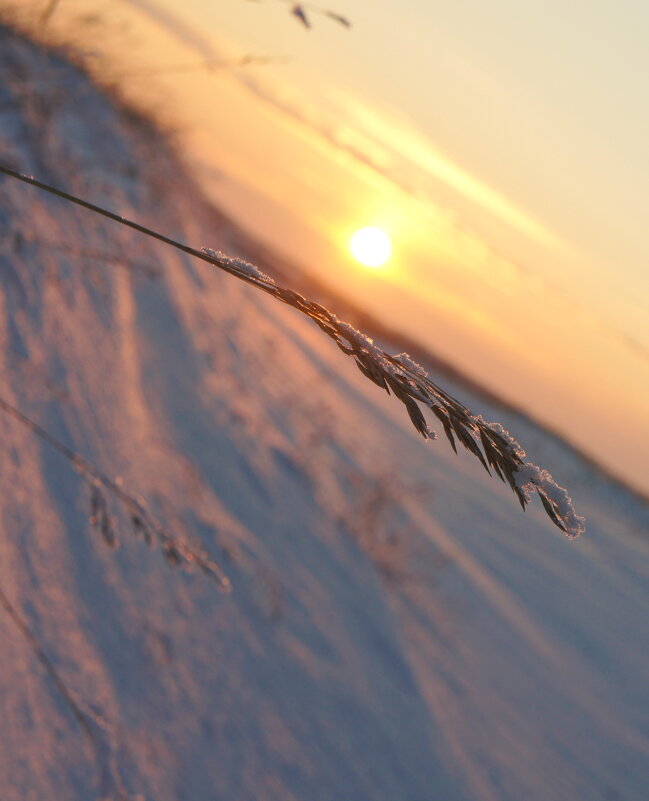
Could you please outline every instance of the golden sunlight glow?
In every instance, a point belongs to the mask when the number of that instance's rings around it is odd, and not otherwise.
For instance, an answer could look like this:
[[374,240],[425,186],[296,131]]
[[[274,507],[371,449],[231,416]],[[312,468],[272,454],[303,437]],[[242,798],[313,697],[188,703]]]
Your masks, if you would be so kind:
[[365,266],[372,268],[376,268],[385,264],[390,257],[392,248],[390,240],[387,234],[381,229],[374,227],[366,227],[357,231],[352,236],[350,242],[350,249],[352,254],[357,261]]

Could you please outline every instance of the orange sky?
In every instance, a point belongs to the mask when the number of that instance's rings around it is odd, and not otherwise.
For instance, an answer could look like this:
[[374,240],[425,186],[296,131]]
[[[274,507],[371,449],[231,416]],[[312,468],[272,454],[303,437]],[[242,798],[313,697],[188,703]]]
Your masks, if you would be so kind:
[[[113,3],[69,0],[52,21],[52,29],[84,31],[80,15],[91,8],[101,19],[101,43],[124,68],[189,64],[208,56],[230,62],[249,52],[291,57],[289,63],[123,80],[125,90],[157,109],[180,130],[182,144],[202,183],[251,233],[357,301],[362,297],[373,313],[409,334],[567,436],[635,485],[649,491],[649,477],[643,469],[649,460],[649,343],[645,251],[634,246],[639,234],[621,235],[628,218],[613,204],[603,222],[605,204],[595,207],[592,200],[599,176],[598,141],[578,135],[546,154],[537,147],[538,131],[530,130],[526,113],[536,120],[539,100],[531,74],[525,98],[514,65],[511,81],[502,64],[479,70],[461,36],[443,38],[431,28],[456,94],[432,72],[410,75],[387,27],[398,7],[384,0],[372,6],[358,0],[342,9],[358,22],[350,32],[321,17],[313,17],[314,30],[302,30],[279,3],[254,4],[236,0],[217,5],[188,0],[183,4],[153,0]],[[394,257],[384,270],[369,271],[353,263],[346,245],[351,232],[365,225],[378,225],[393,239]],[[435,102],[417,113],[416,99],[427,97],[429,76],[436,89]],[[555,108],[555,126],[566,138],[580,120],[567,122]],[[475,92],[473,118],[457,109],[467,104],[467,85]],[[620,170],[612,171],[609,186],[616,199],[620,190]],[[411,30],[414,60],[419,41],[407,13],[404,30]],[[501,151],[493,149],[494,128],[501,133]],[[399,8],[425,13],[415,1]],[[570,176],[560,160],[572,155]],[[481,140],[493,143],[490,152],[481,151]],[[367,63],[382,71],[371,79]],[[628,191],[644,197],[636,185]]]

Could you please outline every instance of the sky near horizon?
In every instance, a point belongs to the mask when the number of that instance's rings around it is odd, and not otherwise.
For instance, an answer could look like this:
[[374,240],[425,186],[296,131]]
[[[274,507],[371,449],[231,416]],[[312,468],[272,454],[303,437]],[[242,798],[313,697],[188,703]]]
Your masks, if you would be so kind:
[[[180,73],[131,88],[163,104],[207,190],[254,235],[385,319],[575,442],[638,487],[649,490],[649,255],[646,218],[649,211],[649,97],[649,8],[643,3],[494,0],[489,4],[468,0],[443,5],[425,0],[332,0],[324,6],[351,19],[351,30],[306,8],[313,28],[306,31],[282,0],[127,0],[117,3],[64,0],[51,24],[64,26],[89,7],[112,22],[117,10],[130,16],[129,26],[111,37],[126,63],[141,67],[181,64],[207,58],[232,62],[248,53],[272,55],[278,62],[238,69]],[[370,271],[352,263],[346,243],[352,232],[365,225],[382,226],[393,239],[393,257],[385,269]]]

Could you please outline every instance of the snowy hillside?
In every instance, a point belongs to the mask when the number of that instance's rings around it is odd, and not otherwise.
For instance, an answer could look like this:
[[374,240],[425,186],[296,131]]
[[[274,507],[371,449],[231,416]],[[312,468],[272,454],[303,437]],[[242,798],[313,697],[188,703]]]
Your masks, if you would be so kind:
[[[114,798],[179,801],[644,801],[649,787],[649,510],[639,498],[601,475],[563,444],[519,416],[502,414],[439,375],[437,380],[489,419],[500,419],[573,496],[588,533],[571,543],[554,528],[538,503],[524,515],[512,493],[467,454],[455,455],[444,439],[427,444],[416,434],[401,406],[369,383],[319,330],[291,309],[200,262],[8,178],[0,179],[0,395],[146,505],[178,544],[208,555],[227,575],[233,591],[223,594],[202,572],[171,568],[161,552],[136,535],[124,506],[106,491],[106,513],[120,546],[110,548],[90,521],[92,489],[84,473],[6,412],[0,414],[0,720],[0,797],[3,801]],[[160,133],[135,113],[117,108],[73,68],[0,28],[0,160],[193,245],[230,251],[242,234],[198,195]],[[55,72],[66,79],[59,84],[35,80]]]

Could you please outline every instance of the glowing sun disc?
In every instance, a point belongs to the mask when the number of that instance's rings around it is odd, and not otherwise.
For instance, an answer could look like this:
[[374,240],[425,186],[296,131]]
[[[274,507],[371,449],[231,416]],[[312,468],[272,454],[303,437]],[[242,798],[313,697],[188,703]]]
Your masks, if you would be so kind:
[[365,227],[355,232],[351,238],[350,243],[350,249],[355,259],[365,266],[374,268],[379,267],[385,264],[391,255],[391,243],[387,234],[381,229],[374,227]]

